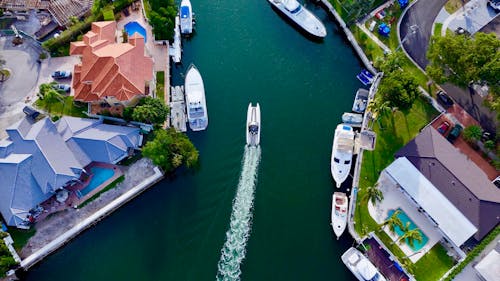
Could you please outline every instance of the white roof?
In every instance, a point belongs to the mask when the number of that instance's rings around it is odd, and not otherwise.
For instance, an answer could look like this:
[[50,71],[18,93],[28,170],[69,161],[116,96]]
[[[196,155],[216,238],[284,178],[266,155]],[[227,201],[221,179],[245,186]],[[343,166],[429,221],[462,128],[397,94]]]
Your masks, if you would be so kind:
[[475,233],[477,232],[477,228],[423,175],[420,172],[406,157],[402,157],[395,160],[391,165],[386,168],[386,172],[397,181],[400,186],[412,197],[439,226],[439,227],[454,244],[460,246]]
[[482,276],[484,280],[489,281],[498,281],[500,277],[500,254],[494,249],[484,257],[475,267],[476,271]]

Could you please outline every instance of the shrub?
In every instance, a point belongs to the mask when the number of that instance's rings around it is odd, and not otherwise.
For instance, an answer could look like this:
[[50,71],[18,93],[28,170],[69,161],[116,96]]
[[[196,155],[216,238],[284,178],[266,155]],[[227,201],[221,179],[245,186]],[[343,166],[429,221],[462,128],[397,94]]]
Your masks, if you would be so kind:
[[470,125],[465,128],[463,132],[463,139],[470,143],[474,142],[480,139],[482,134],[482,130],[480,126],[474,125]]

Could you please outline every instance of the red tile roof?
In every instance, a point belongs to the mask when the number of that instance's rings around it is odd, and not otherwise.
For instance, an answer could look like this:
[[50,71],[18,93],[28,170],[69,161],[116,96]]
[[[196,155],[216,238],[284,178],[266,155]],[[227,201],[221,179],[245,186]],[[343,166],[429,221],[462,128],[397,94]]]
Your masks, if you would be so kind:
[[116,26],[116,22],[112,21],[105,22],[94,22],[90,31],[83,36],[83,41],[71,42],[70,49],[70,55],[81,55],[81,63],[74,66],[73,87],[75,91],[75,100],[87,102],[97,101],[107,97],[114,97],[118,100],[123,101],[131,100],[135,95],[146,95],[146,82],[152,81],[153,75],[153,59],[144,55],[144,38],[137,33],[130,37],[128,43],[115,43]]

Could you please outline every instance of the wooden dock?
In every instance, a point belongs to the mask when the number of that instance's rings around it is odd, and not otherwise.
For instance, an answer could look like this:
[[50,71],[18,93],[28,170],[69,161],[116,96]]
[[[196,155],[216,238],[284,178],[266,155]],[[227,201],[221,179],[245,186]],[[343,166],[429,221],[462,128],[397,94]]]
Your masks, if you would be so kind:
[[177,130],[182,132],[186,132],[187,128],[186,124],[187,120],[185,100],[184,93],[184,86],[177,86],[171,87],[170,94],[171,92],[170,101],[170,124]]

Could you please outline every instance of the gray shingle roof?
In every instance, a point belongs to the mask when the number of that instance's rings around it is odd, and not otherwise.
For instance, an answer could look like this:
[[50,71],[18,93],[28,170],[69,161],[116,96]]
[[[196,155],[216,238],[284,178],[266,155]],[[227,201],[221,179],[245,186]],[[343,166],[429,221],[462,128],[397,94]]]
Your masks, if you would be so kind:
[[499,223],[500,219],[500,189],[496,188],[488,179],[486,175],[480,168],[457,149],[451,145],[448,141],[433,128],[429,125],[416,137],[395,154],[396,157],[407,157],[410,162],[437,188],[468,218],[479,230],[475,237],[479,240],[483,238],[487,233]]

